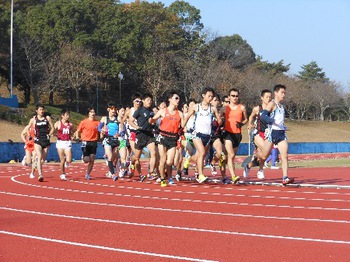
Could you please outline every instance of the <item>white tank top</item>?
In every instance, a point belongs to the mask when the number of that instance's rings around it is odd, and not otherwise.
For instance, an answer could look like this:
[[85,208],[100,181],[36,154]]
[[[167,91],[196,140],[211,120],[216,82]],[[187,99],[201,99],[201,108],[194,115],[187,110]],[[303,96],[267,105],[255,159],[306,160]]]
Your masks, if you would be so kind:
[[274,122],[272,125],[272,130],[285,130],[284,120],[285,116],[285,111],[283,105],[276,103],[276,101],[272,100],[274,101],[276,105],[276,109],[272,112],[272,117],[274,118]]
[[212,134],[211,133],[212,120],[213,118],[211,110],[211,106],[210,104],[206,110],[204,110],[201,105],[202,104],[198,104],[198,109],[195,116],[194,125],[194,129],[196,133],[200,133],[208,135]]

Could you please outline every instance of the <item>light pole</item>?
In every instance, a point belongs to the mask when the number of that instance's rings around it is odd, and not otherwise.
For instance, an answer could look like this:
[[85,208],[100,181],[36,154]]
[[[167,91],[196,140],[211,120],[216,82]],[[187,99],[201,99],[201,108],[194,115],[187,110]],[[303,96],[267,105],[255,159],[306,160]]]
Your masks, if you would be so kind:
[[118,75],[119,81],[119,102],[121,105],[121,96],[122,98],[121,89],[121,82],[123,78],[123,75],[120,71]]
[[11,0],[11,20],[10,37],[10,96],[12,99],[13,91],[13,8],[14,4],[13,0]]

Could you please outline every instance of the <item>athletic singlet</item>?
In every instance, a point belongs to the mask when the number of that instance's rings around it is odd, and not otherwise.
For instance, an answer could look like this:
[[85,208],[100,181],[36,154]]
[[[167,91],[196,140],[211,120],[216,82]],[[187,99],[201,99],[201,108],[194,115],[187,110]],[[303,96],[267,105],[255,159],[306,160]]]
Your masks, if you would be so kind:
[[277,103],[275,102],[277,101],[273,100],[276,105],[276,109],[272,112],[271,113],[271,117],[274,118],[274,122],[272,125],[272,130],[285,130],[284,121],[285,111],[283,105]]
[[67,141],[71,140],[71,134],[72,124],[69,122],[68,121],[65,125],[61,120],[60,123],[60,127],[57,132],[57,138],[58,140]]
[[263,110],[262,105],[259,105],[259,112],[256,119],[256,127],[259,132],[265,132],[265,130],[267,127],[267,125],[262,122],[261,119],[261,114]]
[[105,125],[106,130],[107,128],[106,132],[108,135],[109,136],[115,136],[113,135],[118,134],[119,130],[119,123],[117,118],[116,116],[113,120],[111,119],[107,116],[107,123]]
[[[132,132],[136,131],[136,129],[129,124],[129,120],[128,119],[126,126],[127,129]],[[135,111],[135,109],[133,106],[130,110],[131,116],[133,116]],[[134,123],[137,125],[137,120],[135,119]]]
[[240,134],[241,132],[241,128],[237,127],[237,122],[242,122],[243,118],[243,112],[241,108],[243,106],[240,104],[238,104],[236,109],[234,109],[232,110],[230,106],[226,106],[225,116],[225,131],[227,131],[234,134]]
[[211,106],[210,104],[206,110],[203,109],[201,104],[198,104],[198,109],[195,115],[194,124],[194,129],[196,133],[202,133],[200,134],[210,135],[211,133],[211,127],[213,118],[212,109],[211,111]]
[[26,140],[26,142],[24,143],[29,144],[33,144],[34,142],[35,133],[35,129],[33,125],[32,124],[28,131],[25,138]]
[[168,108],[166,108],[165,111],[165,115],[162,119],[161,123],[159,127],[161,135],[162,133],[167,136],[167,133],[177,134],[179,130],[179,125],[180,127],[181,121],[180,114],[178,110],[176,110],[174,115],[171,115],[168,110]]
[[186,124],[186,129],[187,131],[185,132],[189,133],[192,133],[194,127],[194,123],[195,117],[192,115],[188,120]]
[[40,120],[36,115],[35,117],[35,137],[38,139],[48,139],[49,129],[48,121],[47,121],[46,117]]

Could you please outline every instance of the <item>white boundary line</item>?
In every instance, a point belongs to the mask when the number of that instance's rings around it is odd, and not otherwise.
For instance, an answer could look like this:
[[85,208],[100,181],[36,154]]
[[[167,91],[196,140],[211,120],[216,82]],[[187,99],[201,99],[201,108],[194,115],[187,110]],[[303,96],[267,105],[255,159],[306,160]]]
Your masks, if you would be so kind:
[[143,210],[161,211],[165,212],[184,213],[203,215],[223,216],[232,217],[256,218],[265,219],[285,220],[290,221],[299,221],[329,223],[338,223],[345,224],[350,223],[350,220],[335,220],[312,218],[288,217],[266,216],[246,214],[239,214],[224,212],[215,212],[205,211],[186,209],[175,209],[158,207],[146,206],[141,206],[118,204],[112,203],[96,202],[92,202],[80,200],[67,199],[59,198],[47,197],[28,195],[0,191],[0,194],[4,194],[9,195],[20,197],[24,197],[54,201],[66,202],[78,204],[87,204],[92,205],[113,207],[120,208]]
[[84,217],[67,215],[39,212],[35,211],[16,209],[3,207],[0,207],[0,209],[17,212],[28,213],[56,217],[73,219],[91,221],[120,224],[147,227],[162,228],[178,230],[199,232],[208,233],[243,236],[254,237],[268,238],[288,240],[302,241],[313,242],[330,243],[341,244],[349,244],[350,246],[350,241],[340,240],[327,239],[311,238],[298,237],[275,235],[265,234],[249,233],[232,231],[222,230],[215,230],[199,228],[195,228],[176,226],[172,226],[157,224],[138,223],[134,222],[128,222],[116,220],[103,219],[88,217]]
[[119,252],[128,253],[139,255],[143,255],[157,257],[180,260],[192,261],[207,262],[211,262],[216,260],[197,259],[195,258],[184,257],[180,256],[175,256],[169,255],[150,252],[146,252],[134,250],[124,249],[104,246],[87,244],[78,242],[67,241],[58,239],[49,238],[37,236],[25,234],[13,232],[0,230],[0,234],[4,234],[9,235],[20,237],[33,239],[57,243],[70,245],[83,247],[92,248],[111,251]]

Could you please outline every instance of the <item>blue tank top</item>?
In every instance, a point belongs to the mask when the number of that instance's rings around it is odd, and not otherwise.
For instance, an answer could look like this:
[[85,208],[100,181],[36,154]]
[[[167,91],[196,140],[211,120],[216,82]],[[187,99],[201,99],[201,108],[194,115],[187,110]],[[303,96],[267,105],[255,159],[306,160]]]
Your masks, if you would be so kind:
[[108,136],[113,136],[119,132],[119,123],[117,117],[114,118],[116,119],[111,120],[108,116],[107,119],[107,124],[106,124],[108,132]]

